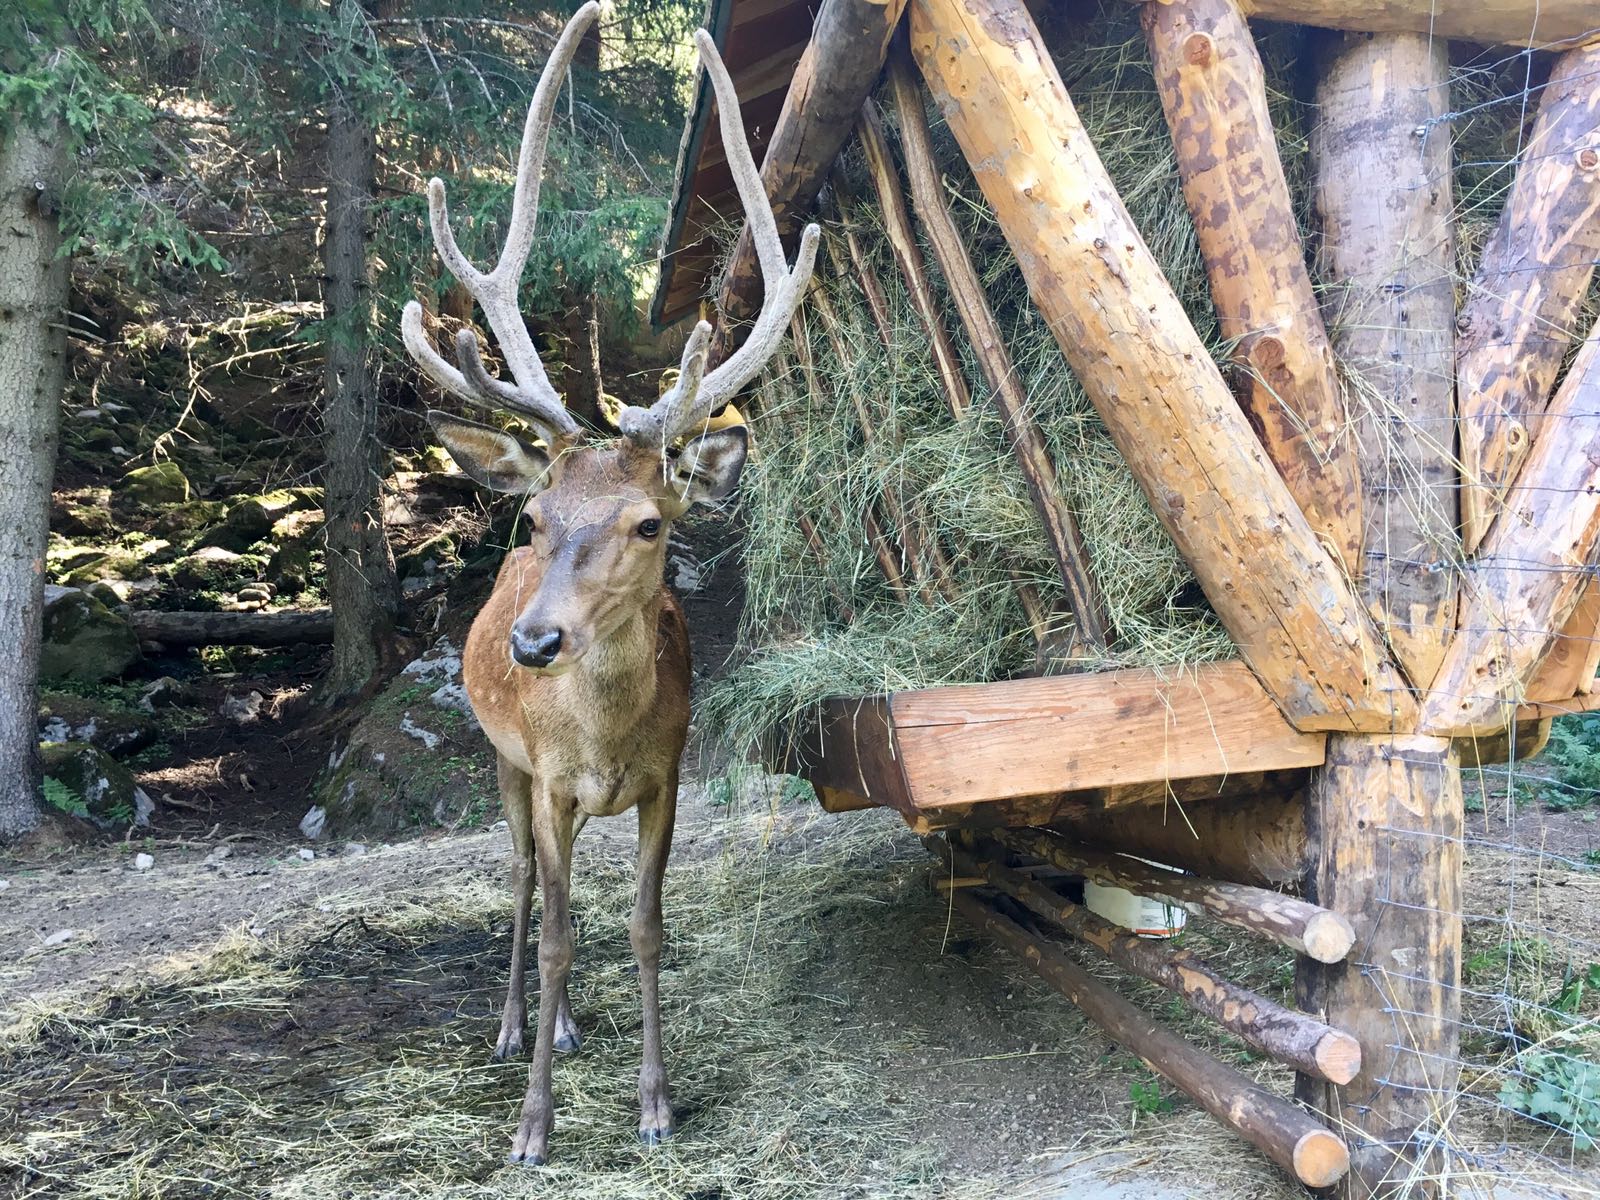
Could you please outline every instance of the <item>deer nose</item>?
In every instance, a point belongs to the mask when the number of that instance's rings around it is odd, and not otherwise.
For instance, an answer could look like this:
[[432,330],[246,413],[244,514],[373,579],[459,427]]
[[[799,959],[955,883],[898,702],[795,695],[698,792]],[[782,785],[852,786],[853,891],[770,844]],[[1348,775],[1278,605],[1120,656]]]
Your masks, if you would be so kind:
[[559,654],[562,646],[563,636],[559,628],[528,633],[514,626],[509,638],[512,658],[520,665],[531,668],[542,668],[551,664]]

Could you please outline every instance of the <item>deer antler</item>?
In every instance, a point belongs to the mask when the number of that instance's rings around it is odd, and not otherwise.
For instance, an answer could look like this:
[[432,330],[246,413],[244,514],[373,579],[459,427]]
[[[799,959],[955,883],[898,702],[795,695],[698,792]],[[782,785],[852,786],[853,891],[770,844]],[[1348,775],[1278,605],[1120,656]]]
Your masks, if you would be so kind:
[[403,313],[402,332],[405,345],[424,373],[442,388],[482,405],[517,409],[531,415],[554,436],[575,436],[581,429],[551,385],[516,303],[520,280],[532,244],[543,168],[555,105],[579,41],[601,12],[598,0],[590,0],[574,14],[559,37],[537,85],[526,117],[505,244],[493,270],[485,274],[473,266],[459,249],[449,223],[443,181],[434,177],[428,184],[430,223],[437,251],[450,271],[478,301],[496,338],[515,384],[492,377],[482,359],[475,334],[463,329],[456,340],[459,369],[444,361],[425,333],[422,306],[416,300],[408,303]]
[[680,378],[651,408],[625,407],[618,423],[623,435],[643,445],[661,447],[702,425],[715,409],[734,397],[761,369],[776,350],[810,281],[820,233],[816,223],[805,227],[793,269],[786,262],[775,218],[746,137],[735,87],[710,34],[702,29],[695,36],[698,53],[715,91],[726,158],[747,217],[764,284],[764,304],[744,344],[715,370],[704,372],[712,327],[703,320],[696,325],[682,354]]

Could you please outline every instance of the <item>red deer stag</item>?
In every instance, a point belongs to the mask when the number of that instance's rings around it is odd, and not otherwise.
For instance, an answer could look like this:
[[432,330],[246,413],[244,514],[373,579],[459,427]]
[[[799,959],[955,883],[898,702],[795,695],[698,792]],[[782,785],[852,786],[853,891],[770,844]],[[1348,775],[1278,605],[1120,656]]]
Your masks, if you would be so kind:
[[499,344],[510,380],[489,373],[471,329],[456,336],[457,368],[444,361],[425,332],[422,307],[409,303],[402,320],[405,345],[427,375],[443,389],[478,405],[513,410],[532,425],[543,444],[434,410],[428,418],[450,452],[471,476],[491,490],[523,494],[530,543],[511,552],[469,636],[464,657],[465,682],[475,713],[497,751],[499,787],[513,843],[514,925],[510,980],[495,1054],[503,1058],[522,1051],[526,1018],[524,967],[533,885],[542,879],[543,907],[538,947],[539,1009],[529,1082],[510,1160],[542,1165],[554,1121],[551,1087],[552,1052],[579,1049],[567,991],[573,941],[569,915],[570,865],[575,834],[585,819],[638,809],[638,887],[629,933],[638,964],[643,1008],[640,1139],[654,1145],[674,1132],[661,1040],[658,994],[662,885],[674,824],[679,763],[689,720],[690,657],[684,613],[662,583],[668,527],[696,502],[724,497],[736,483],[748,450],[743,428],[704,431],[708,416],[749,382],[775,350],[810,278],[819,235],[815,225],[805,229],[792,271],[747,143],[734,86],[708,33],[695,34],[699,55],[715,89],[724,145],[759,255],[766,300],[745,344],[715,370],[705,370],[711,327],[700,321],[687,341],[678,378],[653,407],[624,409],[618,441],[590,440],[554,392],[517,306],[519,282],[533,239],[541,174],[554,107],[574,51],[600,9],[589,2],[574,15],[556,44],[528,110],[504,247],[494,270],[481,273],[464,258],[450,229],[441,180],[428,182],[432,233],[443,262],[474,296]]

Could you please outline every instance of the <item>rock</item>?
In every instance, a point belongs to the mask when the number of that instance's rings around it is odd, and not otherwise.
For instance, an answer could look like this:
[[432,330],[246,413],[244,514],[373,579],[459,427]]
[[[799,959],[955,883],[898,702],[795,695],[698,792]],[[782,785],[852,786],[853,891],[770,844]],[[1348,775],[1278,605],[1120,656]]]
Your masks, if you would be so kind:
[[188,533],[213,525],[223,520],[228,506],[224,501],[195,499],[166,509],[153,524],[156,532],[169,535]]
[[253,689],[243,694],[230,693],[225,697],[220,709],[221,716],[230,722],[241,725],[252,723],[259,719],[266,697],[260,692]]
[[440,735],[420,726],[413,722],[409,712],[404,714],[399,727],[402,732],[422,742],[425,748],[430,751],[435,750],[442,740]]
[[138,853],[133,860],[133,869],[138,872],[147,872],[153,868],[155,861],[152,855],[145,853]]
[[228,525],[250,536],[252,540],[265,539],[279,521],[294,513],[319,508],[322,502],[323,490],[315,487],[282,488],[255,496],[237,499],[230,505],[225,520]]
[[297,857],[302,861],[310,862],[314,860],[316,856],[315,851],[309,848],[300,848],[297,852]]
[[431,445],[424,449],[421,456],[422,467],[425,471],[449,474],[456,474],[460,473],[457,465],[448,451],[443,446]]
[[247,603],[266,604],[272,599],[272,592],[267,585],[260,584],[252,584],[239,589],[236,595],[236,600]]
[[366,854],[367,848],[364,844],[356,842],[348,842],[343,849],[343,855],[350,857],[354,857]]
[[97,682],[118,677],[140,659],[138,639],[127,621],[98,600],[76,589],[47,589],[40,667],[41,678],[48,680],[70,679],[87,682]]
[[156,709],[192,703],[197,699],[193,690],[173,677],[162,676],[143,689],[138,706],[145,711],[153,713]]
[[271,540],[280,546],[288,542],[304,542],[312,546],[320,539],[325,519],[322,508],[312,508],[293,512],[275,521],[269,534]]
[[213,868],[219,868],[224,861],[232,855],[232,849],[231,845],[224,844],[218,846],[207,855],[202,865]]
[[184,503],[190,499],[191,491],[189,482],[176,463],[169,461],[127,472],[117,486],[117,499],[150,507]]
[[75,939],[81,931],[70,929],[62,929],[48,935],[41,940],[44,948],[55,948],[65,944]]
[[89,584],[109,579],[128,580],[140,579],[151,574],[146,560],[171,546],[167,541],[156,539],[144,543],[137,549],[114,547],[68,567],[60,576],[62,583],[68,586],[83,587]]
[[43,691],[39,698],[39,740],[47,742],[85,742],[116,757],[127,757],[153,743],[158,737],[158,724],[146,715],[64,692]]
[[51,797],[57,805],[105,830],[122,830],[134,825],[148,824],[154,805],[125,767],[103,751],[85,742],[46,743],[39,749],[45,778],[56,781],[56,793],[65,792],[64,802]]
[[206,546],[175,561],[172,565],[171,574],[173,582],[182,587],[203,590],[238,578],[254,569],[254,561],[243,555],[219,546]]
[[312,576],[312,561],[311,548],[306,544],[299,542],[290,542],[279,546],[266,565],[265,572],[266,579],[280,592],[290,596],[297,595],[306,589]]
[[459,564],[460,560],[456,550],[456,539],[450,533],[441,533],[428,539],[398,558],[396,563],[397,575],[400,579],[431,576],[447,565]]
[[59,495],[53,498],[50,521],[51,530],[65,535],[98,538],[114,537],[116,530],[114,520],[109,510],[110,498],[109,488],[83,489],[69,495]]
[[319,840],[325,831],[327,822],[327,813],[323,807],[314,805],[306,813],[298,827],[303,836],[313,841]]

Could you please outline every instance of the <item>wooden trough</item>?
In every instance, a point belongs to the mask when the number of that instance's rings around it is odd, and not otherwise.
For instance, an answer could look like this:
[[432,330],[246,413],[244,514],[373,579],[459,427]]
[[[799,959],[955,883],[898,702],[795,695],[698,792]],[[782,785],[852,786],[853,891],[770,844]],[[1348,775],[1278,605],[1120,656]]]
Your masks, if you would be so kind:
[[[798,0],[718,0],[713,17],[735,72],[766,105],[752,129],[769,192],[786,220],[806,215],[848,139],[859,138],[894,256],[930,345],[953,420],[981,402],[996,404],[1056,560],[1085,658],[1106,649],[1105,609],[977,273],[952,222],[926,131],[928,97],[943,116],[1027,279],[1030,298],[1239,652],[1238,660],[1178,671],[1120,670],[836,699],[784,737],[780,764],[809,778],[830,810],[886,805],[936,840],[956,910],[1012,949],[1112,1035],[1304,1183],[1352,1197],[1428,1193],[1447,1172],[1425,1130],[1454,1100],[1460,974],[1461,766],[1536,754],[1555,715],[1600,707],[1594,686],[1600,643],[1600,332],[1575,329],[1600,256],[1600,11],[1591,0],[1384,0],[1149,0],[1141,18],[1234,377],[1233,387],[1207,351],[1119,199],[1022,0],[825,0],[812,24]],[[1446,91],[1448,39],[1536,48],[1553,55],[1502,219],[1458,305],[1453,233]],[[1299,960],[1294,1010],[1246,993],[1200,961],[1129,938],[1043,884],[1042,869],[1114,882],[1293,948]],[[702,100],[686,143],[655,317],[672,321],[715,290],[724,353],[760,284],[744,246],[717,282],[710,239],[726,184]],[[1257,16],[1335,29],[1313,74],[1320,120],[1310,140],[1319,221],[1319,303],[1268,117],[1263,68],[1246,19]],[[1064,938],[1156,982],[1300,1074],[1295,1103],[1268,1093],[1152,1022],[1061,952]],[[867,511],[861,528],[891,586],[935,596],[947,585],[937,539],[919,535],[916,511]],[[951,346],[969,343],[985,394],[975,395]],[[944,283],[951,312],[932,301],[924,246]],[[860,248],[848,241],[834,268],[860,268]],[[789,40],[779,47],[750,32],[770,25]],[[1130,854],[1192,872],[1153,870]]]

